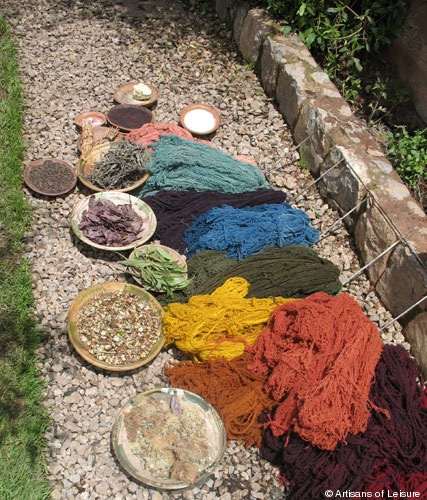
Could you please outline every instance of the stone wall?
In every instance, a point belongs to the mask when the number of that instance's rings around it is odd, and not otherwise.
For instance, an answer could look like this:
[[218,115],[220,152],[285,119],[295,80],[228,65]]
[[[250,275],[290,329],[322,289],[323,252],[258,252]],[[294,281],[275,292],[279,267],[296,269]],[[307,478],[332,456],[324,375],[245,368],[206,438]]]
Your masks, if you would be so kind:
[[[253,9],[231,0],[216,0],[215,5],[219,18],[233,27],[233,36],[244,58],[259,67],[261,80],[267,94],[274,98],[280,111],[292,130],[296,144],[306,140],[299,150],[315,177],[336,163],[341,162],[318,183],[323,197],[342,214],[363,202],[345,221],[353,234],[358,251],[363,261],[368,262],[396,241],[399,231],[410,244],[416,255],[401,243],[368,268],[368,275],[384,305],[396,316],[425,295],[427,287],[427,274],[425,266],[427,259],[427,218],[419,204],[414,200],[361,120],[354,116],[349,106],[327,76],[317,64],[306,47],[296,35],[283,36],[274,22],[261,9]],[[414,355],[427,377],[427,358],[425,333],[427,329],[427,301],[423,301],[418,308],[404,318],[405,332],[412,345]],[[393,222],[388,221],[372,198],[367,199],[368,188]]]

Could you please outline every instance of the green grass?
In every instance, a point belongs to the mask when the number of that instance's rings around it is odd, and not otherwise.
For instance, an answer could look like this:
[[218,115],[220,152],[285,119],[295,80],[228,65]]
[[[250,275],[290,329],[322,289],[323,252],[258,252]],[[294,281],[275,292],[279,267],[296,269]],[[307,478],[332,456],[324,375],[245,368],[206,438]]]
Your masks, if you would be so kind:
[[41,403],[43,386],[37,371],[35,349],[42,341],[43,333],[37,328],[33,315],[33,298],[28,263],[22,255],[22,234],[31,227],[31,211],[23,196],[21,167],[24,150],[24,142],[22,136],[22,112],[23,102],[14,44],[7,29],[4,19],[0,16],[0,284],[0,485],[0,500],[39,500],[49,498],[49,485],[45,478],[46,464],[44,457],[45,442],[43,437],[48,421],[46,410]]

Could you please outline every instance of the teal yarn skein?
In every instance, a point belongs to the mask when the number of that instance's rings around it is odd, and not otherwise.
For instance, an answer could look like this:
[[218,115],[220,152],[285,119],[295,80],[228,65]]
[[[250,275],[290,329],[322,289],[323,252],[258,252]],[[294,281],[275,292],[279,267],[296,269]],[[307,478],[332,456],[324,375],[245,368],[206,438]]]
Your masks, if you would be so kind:
[[159,141],[149,145],[154,149],[151,153],[151,162],[148,166],[150,176],[142,187],[136,192],[136,196],[149,196],[161,190],[187,191],[191,190],[202,191],[218,191],[224,193],[233,193],[237,194],[260,189],[265,189],[269,187],[263,174],[256,166],[242,162],[219,150],[206,145],[172,135],[161,137]]

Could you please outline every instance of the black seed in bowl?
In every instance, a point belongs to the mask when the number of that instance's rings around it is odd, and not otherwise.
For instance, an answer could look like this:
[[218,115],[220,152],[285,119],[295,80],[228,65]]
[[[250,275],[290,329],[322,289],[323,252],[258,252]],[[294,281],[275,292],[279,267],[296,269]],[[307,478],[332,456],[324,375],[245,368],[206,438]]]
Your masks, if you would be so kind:
[[56,195],[65,193],[71,189],[76,184],[76,175],[69,166],[62,162],[49,159],[34,165],[29,169],[27,176],[27,182],[32,189],[42,194]]

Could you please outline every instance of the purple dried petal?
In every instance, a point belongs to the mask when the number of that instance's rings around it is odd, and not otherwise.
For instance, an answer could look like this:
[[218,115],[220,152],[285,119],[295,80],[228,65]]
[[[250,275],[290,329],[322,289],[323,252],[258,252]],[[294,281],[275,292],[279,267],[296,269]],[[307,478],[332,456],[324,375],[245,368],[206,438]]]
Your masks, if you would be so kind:
[[83,211],[82,218],[79,228],[84,229],[83,234],[98,244],[104,244],[108,246],[122,246],[135,241],[143,225],[142,220],[133,209],[131,204],[116,205],[110,200],[101,200],[95,201],[94,198],[89,198],[89,205],[90,209]]

